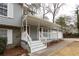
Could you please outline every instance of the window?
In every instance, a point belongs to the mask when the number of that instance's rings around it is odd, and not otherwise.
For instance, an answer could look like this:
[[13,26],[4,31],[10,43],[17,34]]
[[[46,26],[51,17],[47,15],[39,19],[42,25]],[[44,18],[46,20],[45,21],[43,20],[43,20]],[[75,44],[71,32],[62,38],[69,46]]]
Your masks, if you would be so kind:
[[7,15],[7,3],[0,3],[0,15],[8,16]]
[[2,37],[7,38],[7,30],[0,29],[0,37]]
[[2,38],[6,38],[7,40],[7,44],[12,44],[13,40],[12,42],[13,31],[10,29],[6,30],[8,29],[1,29],[0,27],[0,37]]

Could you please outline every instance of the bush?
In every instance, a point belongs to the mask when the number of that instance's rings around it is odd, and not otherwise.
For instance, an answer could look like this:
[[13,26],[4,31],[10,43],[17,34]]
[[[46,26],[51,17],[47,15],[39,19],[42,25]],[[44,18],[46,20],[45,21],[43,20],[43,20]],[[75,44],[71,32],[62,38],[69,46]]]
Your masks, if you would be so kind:
[[3,54],[7,44],[7,38],[0,37],[0,55]]
[[64,33],[63,37],[64,35],[64,38],[79,38],[79,33],[73,33],[75,34],[69,33]]

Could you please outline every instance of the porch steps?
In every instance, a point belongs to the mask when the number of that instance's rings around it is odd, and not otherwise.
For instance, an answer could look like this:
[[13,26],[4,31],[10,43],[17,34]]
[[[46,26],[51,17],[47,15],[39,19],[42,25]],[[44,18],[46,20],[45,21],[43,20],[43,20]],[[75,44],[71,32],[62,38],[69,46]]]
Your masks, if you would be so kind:
[[40,41],[35,41],[33,42],[32,40],[31,45],[31,53],[41,50],[47,47],[39,40]]
[[37,41],[33,41],[30,43],[40,43],[42,41],[38,40]]
[[36,41],[32,41],[31,43],[33,46],[35,45],[44,44],[40,41],[37,41],[36,43]]
[[[43,42],[41,40],[37,40],[37,41],[32,41],[32,38],[28,34],[27,32],[23,32],[22,34],[24,34],[22,35],[22,39],[23,41],[26,41],[21,43],[21,45],[24,49],[27,49],[29,51],[30,50],[31,53],[41,50],[47,47],[45,44],[43,44]],[[28,42],[28,44],[25,43],[25,42]],[[26,37],[26,36],[28,36]],[[22,44],[23,43],[23,44]],[[25,43],[25,44],[24,43]],[[28,46],[29,45],[29,46]],[[29,48],[30,47],[30,48]]]
[[34,49],[30,52],[34,53],[32,52],[37,52],[38,51],[46,48],[46,46],[42,46],[44,47],[39,47],[35,49]]

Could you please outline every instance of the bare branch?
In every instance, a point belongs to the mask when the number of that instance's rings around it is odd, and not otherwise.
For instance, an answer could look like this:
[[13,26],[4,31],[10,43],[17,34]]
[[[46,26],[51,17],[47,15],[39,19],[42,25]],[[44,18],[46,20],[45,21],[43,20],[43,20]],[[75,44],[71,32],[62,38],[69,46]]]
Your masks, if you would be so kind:
[[52,7],[53,8],[49,7],[50,14],[51,13],[53,18],[52,19],[54,23],[55,19],[55,18],[58,13],[60,9],[64,4],[65,3],[53,3],[49,6],[54,6]]

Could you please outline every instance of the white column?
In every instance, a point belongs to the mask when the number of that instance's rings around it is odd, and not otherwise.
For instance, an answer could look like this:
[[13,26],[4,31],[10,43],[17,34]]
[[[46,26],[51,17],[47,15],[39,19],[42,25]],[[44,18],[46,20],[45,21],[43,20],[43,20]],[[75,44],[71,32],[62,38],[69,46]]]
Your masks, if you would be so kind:
[[58,36],[59,33],[58,32],[60,30],[57,30],[57,40],[59,39]]
[[46,34],[48,34],[48,38],[46,39],[50,39],[50,29],[48,29],[48,33]]
[[37,37],[40,41],[40,25],[38,25],[37,30]]
[[26,40],[27,38],[27,33],[28,35],[27,28],[27,16],[25,20],[26,26],[25,24],[26,28],[26,32],[25,30],[26,36]]
[[41,29],[42,36],[43,38],[43,27],[41,28],[42,30]]
[[7,44],[12,44],[13,42],[13,34],[11,29],[8,29],[7,32]]

